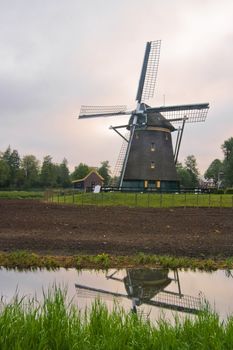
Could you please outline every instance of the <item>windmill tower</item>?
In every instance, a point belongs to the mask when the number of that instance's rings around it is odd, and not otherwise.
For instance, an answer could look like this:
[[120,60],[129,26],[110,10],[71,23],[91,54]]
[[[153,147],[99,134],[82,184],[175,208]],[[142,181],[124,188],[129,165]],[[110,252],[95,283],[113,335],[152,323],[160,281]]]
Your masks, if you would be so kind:
[[[128,112],[126,106],[122,105],[110,106],[82,106],[80,112],[79,119],[88,118],[130,115],[129,121],[127,125],[110,126],[110,128],[122,137],[127,146],[123,148],[124,151],[120,158],[121,162],[117,167],[121,169],[119,184],[120,189],[140,191],[150,190],[169,191],[176,191],[180,188],[176,170],[176,165],[185,124],[205,121],[209,107],[209,103],[155,107],[151,107],[144,102],[154,97],[154,92],[159,62],[161,41],[157,41],[147,42],[145,52],[136,98],[136,109]],[[174,151],[173,147],[171,133],[177,131],[176,141]],[[118,130],[125,128],[129,131],[129,137],[127,138]]]

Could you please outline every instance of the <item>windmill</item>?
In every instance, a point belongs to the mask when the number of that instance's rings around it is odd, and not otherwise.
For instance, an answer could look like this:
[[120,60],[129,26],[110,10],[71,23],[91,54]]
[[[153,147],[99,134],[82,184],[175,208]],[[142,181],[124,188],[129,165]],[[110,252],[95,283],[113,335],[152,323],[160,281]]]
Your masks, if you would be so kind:
[[[198,297],[182,294],[178,271],[174,269],[174,278],[170,277],[168,269],[153,269],[145,268],[143,269],[126,269],[126,273],[124,277],[116,277],[119,271],[115,270],[112,274],[106,275],[106,279],[121,282],[124,284],[126,293],[122,293],[110,291],[80,284],[75,284],[78,297],[92,297],[103,296],[104,299],[111,298],[126,298],[132,301],[131,311],[137,313],[137,308],[142,305],[146,305],[193,314],[197,314],[202,309],[203,301],[200,295]],[[173,291],[166,289],[172,282],[177,287],[173,286]]]
[[[179,183],[176,168],[179,152],[185,124],[205,121],[209,107],[209,103],[154,107],[149,106],[144,102],[154,96],[155,85],[159,63],[161,40],[147,42],[145,52],[143,63],[136,96],[136,109],[132,111],[127,111],[126,105],[104,106],[81,106],[79,119],[101,117],[110,117],[115,116],[130,115],[128,124],[124,125],[112,126],[110,128],[123,138],[123,144],[117,166],[119,171],[119,189],[125,190],[146,191],[144,190],[177,191],[179,188]],[[177,130],[177,134],[174,151],[173,149],[171,133]],[[120,130],[126,128],[129,132],[128,137],[124,136]],[[178,126],[176,129],[173,124]]]

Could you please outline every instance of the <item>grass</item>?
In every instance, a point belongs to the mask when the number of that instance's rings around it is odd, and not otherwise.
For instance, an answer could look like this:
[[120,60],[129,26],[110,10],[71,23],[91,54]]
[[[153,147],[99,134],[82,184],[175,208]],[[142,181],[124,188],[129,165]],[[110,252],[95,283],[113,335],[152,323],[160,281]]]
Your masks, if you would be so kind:
[[1,198],[4,199],[40,199],[44,198],[44,192],[42,191],[0,191],[0,200]]
[[224,258],[212,258],[202,259],[186,257],[161,256],[157,255],[151,255],[143,253],[139,253],[131,256],[115,256],[104,253],[96,255],[85,255],[63,256],[57,256],[41,255],[24,251],[15,251],[17,252],[5,253],[0,253],[0,266],[7,268],[28,269],[44,268],[49,269],[54,269],[62,267],[67,268],[75,268],[80,269],[84,268],[97,269],[119,268],[142,267],[164,267],[172,269],[182,268],[187,269],[213,271],[217,269],[233,269],[233,257]]
[[98,193],[96,194],[92,193],[70,192],[71,191],[63,192],[57,192],[55,191],[50,193],[49,197],[47,198],[49,202],[83,205],[112,206],[144,207],[164,208],[179,207],[229,207],[233,208],[233,194],[195,194],[191,193],[183,194],[176,194],[174,193],[170,194],[162,193],[164,194],[154,193],[124,193],[118,192]]
[[35,299],[29,300],[15,298],[12,303],[4,306],[0,313],[0,349],[4,350],[51,349],[57,349],[66,350],[70,349],[89,350],[93,349],[104,350],[126,350],[167,349],[218,350],[233,349],[233,316],[229,316],[225,323],[221,322],[217,314],[208,309],[204,310],[194,318],[187,317],[183,320],[176,315],[174,325],[162,318],[154,325],[149,321],[144,321],[141,317],[131,313],[126,313],[117,303],[111,313],[105,305],[97,299],[89,310],[81,314],[77,307],[67,301],[65,292],[56,287],[44,294],[44,300],[39,304]]

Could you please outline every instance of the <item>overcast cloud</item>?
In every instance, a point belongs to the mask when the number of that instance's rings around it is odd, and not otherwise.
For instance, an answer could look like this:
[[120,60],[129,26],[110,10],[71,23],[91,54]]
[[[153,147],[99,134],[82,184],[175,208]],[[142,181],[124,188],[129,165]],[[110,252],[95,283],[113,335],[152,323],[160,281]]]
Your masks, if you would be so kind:
[[232,112],[233,108],[232,90],[233,86],[233,0],[120,0],[116,1],[112,0],[0,0],[0,121],[1,127],[0,150],[4,151],[9,144],[23,155],[34,153],[41,161],[45,155],[50,154],[55,162],[61,162],[63,158],[67,158],[71,169],[82,161],[95,167],[103,160],[109,160],[113,168],[118,155],[122,140],[112,131],[108,129],[109,125],[123,124],[127,119],[120,117],[101,119],[77,120],[81,104],[93,105],[124,104],[134,108],[135,104],[135,97],[146,41],[162,39],[160,63],[155,95],[154,99],[148,103],[153,106],[163,105],[164,94],[166,105],[202,102],[210,102],[210,109],[206,123],[188,124],[184,134],[180,155],[181,162],[188,154],[195,154],[202,173],[215,158],[222,158],[221,145],[226,139],[233,136]]

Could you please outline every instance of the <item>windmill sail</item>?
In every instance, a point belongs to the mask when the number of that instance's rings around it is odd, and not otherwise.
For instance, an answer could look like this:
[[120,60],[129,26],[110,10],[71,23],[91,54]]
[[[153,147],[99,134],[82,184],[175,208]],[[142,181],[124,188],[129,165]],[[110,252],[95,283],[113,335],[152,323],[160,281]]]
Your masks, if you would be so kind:
[[[115,187],[119,185],[121,173],[125,157],[127,149],[128,142],[124,139],[123,138],[122,145],[120,151],[114,170],[113,175],[113,179],[111,185],[111,186]],[[128,131],[125,135],[125,138],[129,140],[129,133]]]
[[146,47],[144,59],[141,72],[138,88],[137,93],[136,100],[140,103],[153,97],[154,96],[154,92],[157,75],[159,63],[160,52],[161,40],[159,40],[155,41],[147,42]]
[[122,115],[129,114],[132,112],[126,113],[127,107],[126,105],[103,106],[90,106],[82,105],[80,111],[79,119],[87,118],[104,117],[119,115]]
[[171,106],[153,107],[149,107],[147,108],[147,112],[152,113],[161,113],[167,120],[172,122],[175,123],[181,123],[183,120],[185,116],[186,118],[186,122],[190,123],[199,122],[204,122],[207,116],[208,111],[209,107],[209,103],[200,103],[202,104],[197,104],[179,105]]

